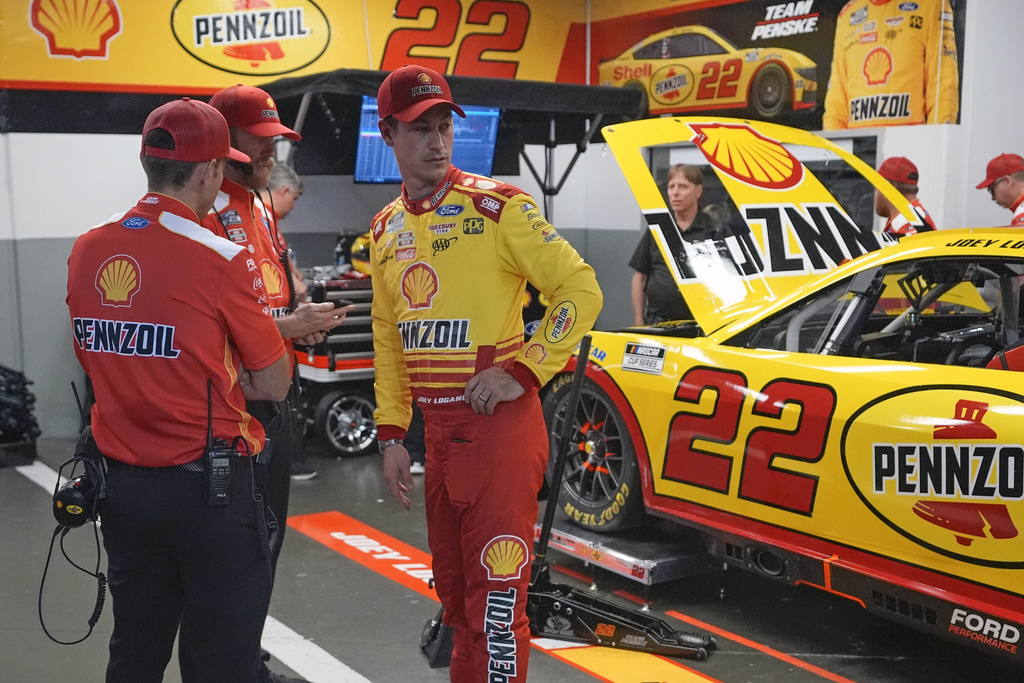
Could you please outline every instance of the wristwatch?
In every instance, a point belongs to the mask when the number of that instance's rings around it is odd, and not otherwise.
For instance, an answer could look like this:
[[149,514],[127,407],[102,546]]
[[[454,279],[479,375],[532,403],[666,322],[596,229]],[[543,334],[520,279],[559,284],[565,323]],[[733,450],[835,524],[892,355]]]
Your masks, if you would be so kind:
[[379,452],[382,453],[390,446],[395,445],[404,445],[404,438],[392,438],[390,439],[382,440],[378,440],[378,444]]

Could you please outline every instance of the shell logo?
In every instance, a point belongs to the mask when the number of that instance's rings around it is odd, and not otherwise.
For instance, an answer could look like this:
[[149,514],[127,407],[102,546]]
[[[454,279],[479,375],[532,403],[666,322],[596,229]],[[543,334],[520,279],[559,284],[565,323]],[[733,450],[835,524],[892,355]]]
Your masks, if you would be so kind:
[[274,297],[281,295],[283,282],[278,268],[270,261],[264,260],[261,265],[261,274],[264,286],[269,296]]
[[547,355],[546,351],[542,345],[538,343],[533,343],[525,351],[524,355],[527,360],[538,365],[542,364]]
[[769,190],[785,190],[799,185],[804,175],[803,165],[779,142],[766,137],[745,124],[691,124],[696,134],[693,140],[710,163],[728,175],[746,184]]
[[864,60],[863,67],[863,73],[866,79],[868,85],[885,85],[893,71],[893,61],[891,53],[885,47],[878,47],[871,51]]
[[526,545],[522,539],[509,535],[502,535],[494,538],[486,545],[481,555],[481,563],[487,571],[489,580],[511,580],[518,579],[527,563],[529,555]]
[[128,255],[121,254],[108,258],[101,266],[97,273],[95,283],[96,289],[101,293],[101,303],[106,306],[119,307],[130,307],[132,303],[132,298],[141,288],[141,271],[137,261]]
[[431,77],[427,74],[422,72],[417,75],[418,81],[423,84],[428,84],[432,82]]
[[52,57],[94,58],[107,59],[109,42],[121,32],[122,26],[120,9],[115,0],[87,0],[76,2],[67,2],[63,0],[33,0],[29,8],[30,26],[46,40],[48,54]]
[[331,31],[327,16],[312,0],[177,0],[171,12],[171,30],[178,44],[195,59],[211,67],[233,74],[266,76],[287,74],[309,66],[320,58],[330,43]]
[[850,484],[868,510],[893,532],[934,553],[975,565],[1008,568],[1024,568],[1024,550],[1020,530],[1024,528],[1024,438],[1020,425],[1024,410],[1024,396],[975,387],[945,385],[916,387],[881,396],[856,411],[844,429],[840,454]]
[[433,268],[422,262],[417,262],[406,269],[402,279],[402,293],[408,302],[410,309],[429,309],[432,304],[432,300],[439,288],[437,276]]

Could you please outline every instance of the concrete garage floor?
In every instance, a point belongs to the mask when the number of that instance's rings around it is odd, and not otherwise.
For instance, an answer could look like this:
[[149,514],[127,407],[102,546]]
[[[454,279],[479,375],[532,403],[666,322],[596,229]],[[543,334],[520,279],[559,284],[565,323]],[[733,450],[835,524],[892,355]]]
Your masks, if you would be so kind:
[[[341,460],[327,457],[313,445],[310,452],[320,476],[308,482],[293,482],[290,527],[280,561],[264,646],[274,654],[273,670],[294,675],[299,672],[314,683],[393,683],[397,681],[448,681],[447,669],[430,669],[417,645],[423,624],[438,608],[415,566],[428,553],[421,495],[417,491],[412,512],[405,513],[385,495],[375,457]],[[863,683],[902,681],[914,683],[997,682],[1023,680],[1024,672],[990,656],[955,646],[870,616],[855,604],[813,589],[782,586],[750,573],[731,571],[659,584],[651,588],[652,612],[682,631],[695,627],[665,614],[670,611],[701,622],[718,632],[719,649],[707,661],[675,660],[601,648],[567,648],[553,641],[534,642],[529,679],[535,683],[683,683],[691,681],[749,682],[760,681]],[[42,463],[55,470],[73,449],[70,440],[40,440],[38,464],[30,469],[1,468],[0,476],[0,680],[34,683],[48,681],[101,682],[112,621],[108,604],[91,637],[76,646],[58,646],[45,637],[36,614],[40,580],[54,526],[49,507],[54,475],[39,467]],[[43,610],[50,633],[63,640],[76,640],[86,633],[96,594],[96,581],[70,566],[55,547],[43,598]],[[573,573],[554,572],[555,581],[587,589],[580,575],[594,574],[600,596],[630,606],[624,594],[642,595],[640,585],[551,551],[548,559]],[[96,564],[92,525],[68,533],[64,544],[72,559],[91,570]],[[381,544],[411,559],[400,565],[377,558]],[[169,683],[181,681],[173,659],[164,678]],[[28,477],[35,471],[48,490]]]

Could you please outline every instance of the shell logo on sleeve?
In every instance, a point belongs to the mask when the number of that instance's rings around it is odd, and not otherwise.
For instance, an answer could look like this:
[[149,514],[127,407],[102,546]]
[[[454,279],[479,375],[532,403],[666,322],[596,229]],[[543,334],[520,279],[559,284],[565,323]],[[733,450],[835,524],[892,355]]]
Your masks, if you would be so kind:
[[524,355],[527,360],[538,365],[542,364],[546,358],[547,354],[543,346],[538,343],[534,343],[527,348]]
[[797,186],[803,180],[803,166],[781,143],[764,136],[746,124],[691,124],[691,128],[698,134],[693,140],[710,163],[731,177],[753,186],[766,189],[781,190]]
[[132,298],[141,288],[141,270],[136,260],[126,254],[119,254],[108,259],[102,264],[97,273],[95,285],[101,296],[101,303],[106,306],[119,307],[130,307],[132,303]]

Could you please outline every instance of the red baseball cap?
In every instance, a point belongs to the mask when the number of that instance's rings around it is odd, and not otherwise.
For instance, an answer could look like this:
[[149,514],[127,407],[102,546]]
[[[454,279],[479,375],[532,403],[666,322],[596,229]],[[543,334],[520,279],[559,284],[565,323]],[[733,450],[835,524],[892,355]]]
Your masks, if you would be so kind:
[[918,170],[915,164],[905,157],[891,157],[884,160],[877,172],[884,178],[892,182],[897,182],[912,185],[917,185],[919,178]]
[[1024,158],[1016,154],[1001,154],[990,161],[987,167],[987,174],[985,179],[981,183],[977,185],[977,189],[984,189],[1000,178],[1015,173],[1024,171]]
[[[186,98],[161,105],[148,116],[143,129],[142,154],[150,157],[189,162],[206,162],[226,157],[242,162],[250,162],[249,156],[231,147],[228,125],[221,113],[207,103]],[[170,134],[174,144],[174,149],[160,148],[144,143],[149,132],[160,128]]]
[[268,93],[258,88],[239,84],[221,90],[211,98],[210,104],[221,112],[230,126],[240,128],[252,134],[267,137],[283,136],[297,142],[302,136],[281,123],[279,113],[275,103]]
[[378,110],[380,119],[392,116],[402,122],[412,122],[430,108],[438,104],[445,104],[461,117],[465,118],[465,112],[452,101],[449,85],[443,76],[434,70],[416,65],[407,65],[391,72],[385,79],[378,92]]

